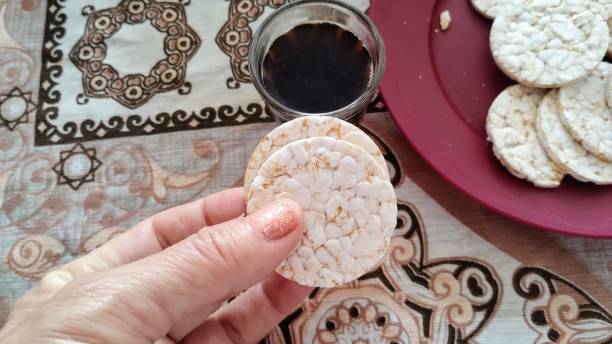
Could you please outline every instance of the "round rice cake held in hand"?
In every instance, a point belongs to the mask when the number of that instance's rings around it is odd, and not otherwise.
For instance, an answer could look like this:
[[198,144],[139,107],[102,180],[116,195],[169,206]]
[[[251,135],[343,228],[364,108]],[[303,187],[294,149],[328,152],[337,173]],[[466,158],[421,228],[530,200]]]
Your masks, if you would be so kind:
[[608,184],[612,184],[612,163],[604,161],[589,153],[568,134],[561,121],[559,116],[557,100],[557,90],[551,90],[543,99],[540,104],[538,111],[536,126],[539,137],[542,144],[551,158],[558,164],[564,167],[571,176],[581,181],[604,185]]
[[555,187],[559,186],[564,175],[564,170],[550,159],[541,145],[538,138],[535,126],[538,106],[545,94],[545,90],[531,88],[520,85],[514,85],[505,89],[493,102],[489,110],[486,122],[486,128],[489,140],[493,143],[493,153],[507,169],[518,178],[526,179],[535,185],[541,187]]
[[248,163],[244,179],[244,184],[245,194],[248,194],[252,182],[263,163],[269,157],[276,151],[287,144],[300,139],[315,137],[330,137],[350,142],[362,148],[371,154],[382,167],[388,176],[388,170],[386,162],[381,151],[371,138],[360,129],[353,125],[347,122],[334,117],[324,116],[305,116],[293,120],[280,125],[263,138],[254,151]]
[[596,2],[588,0],[526,0],[511,2],[495,19],[490,32],[490,47],[495,61],[502,71],[511,78],[526,86],[546,88],[562,86],[584,77],[600,62],[606,53],[609,41],[609,32],[607,24],[608,15],[604,7]]
[[610,63],[602,62],[591,72],[588,77],[575,83],[560,88],[558,97],[561,120],[572,137],[593,154],[604,160],[612,161],[612,114],[606,100],[607,84],[612,67]]
[[303,208],[305,233],[298,248],[276,269],[280,274],[303,285],[318,287],[333,287],[356,279],[376,266],[384,255],[397,222],[397,208],[395,192],[385,171],[371,155],[360,147],[345,141],[324,137],[300,139],[288,144],[271,155],[262,166],[252,184],[247,198],[247,213],[253,213],[278,198],[291,198]]

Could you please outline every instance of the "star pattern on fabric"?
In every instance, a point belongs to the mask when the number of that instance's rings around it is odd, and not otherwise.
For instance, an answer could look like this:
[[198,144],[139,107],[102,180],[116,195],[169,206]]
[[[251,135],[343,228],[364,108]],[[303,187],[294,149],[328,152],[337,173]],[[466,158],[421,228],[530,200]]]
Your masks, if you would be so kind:
[[63,151],[60,152],[60,161],[53,166],[54,171],[57,175],[57,181],[58,185],[67,185],[75,191],[79,189],[82,184],[96,180],[95,179],[95,173],[102,163],[96,156],[96,152],[95,148],[86,148],[80,143],[78,143],[69,150]]
[[8,128],[8,130],[13,131],[19,124],[28,122],[30,113],[35,110],[36,105],[32,100],[32,92],[24,92],[16,86],[8,94],[0,95],[0,126],[4,126]]

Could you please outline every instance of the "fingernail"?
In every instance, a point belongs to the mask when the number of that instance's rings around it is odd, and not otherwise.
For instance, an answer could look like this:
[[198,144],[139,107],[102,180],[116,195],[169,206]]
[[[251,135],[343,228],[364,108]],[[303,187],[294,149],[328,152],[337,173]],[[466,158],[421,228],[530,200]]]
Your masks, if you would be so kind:
[[289,200],[279,200],[272,203],[266,207],[260,210],[251,216],[252,225],[253,225],[261,231],[267,239],[272,241],[279,240],[298,227],[299,215],[296,204]]

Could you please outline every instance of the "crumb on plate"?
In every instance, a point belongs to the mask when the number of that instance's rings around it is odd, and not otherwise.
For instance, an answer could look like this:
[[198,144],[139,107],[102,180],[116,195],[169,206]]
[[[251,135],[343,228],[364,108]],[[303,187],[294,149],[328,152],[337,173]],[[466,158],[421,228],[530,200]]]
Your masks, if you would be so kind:
[[448,29],[452,20],[449,10],[445,10],[441,12],[440,17],[440,29],[444,31]]

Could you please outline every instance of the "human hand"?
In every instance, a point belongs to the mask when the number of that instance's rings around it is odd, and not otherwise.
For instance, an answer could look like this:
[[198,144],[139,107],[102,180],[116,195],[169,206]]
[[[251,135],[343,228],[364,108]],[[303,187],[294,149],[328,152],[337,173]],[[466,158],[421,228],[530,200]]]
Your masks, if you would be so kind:
[[[244,217],[245,207],[242,188],[235,188],[164,211],[145,220],[128,231],[88,254],[46,275],[39,284],[18,300],[0,334],[0,343],[170,343],[174,342],[197,343],[255,343],[265,336],[273,327],[296,308],[312,289],[282,278],[273,271],[297,246],[303,231],[302,212],[292,200],[281,200],[254,214]],[[219,308],[224,301],[238,294],[231,303]]]

